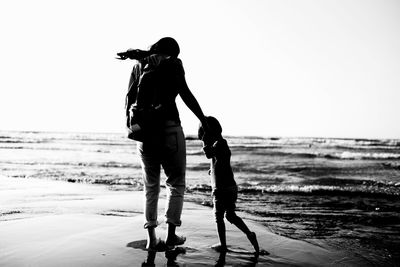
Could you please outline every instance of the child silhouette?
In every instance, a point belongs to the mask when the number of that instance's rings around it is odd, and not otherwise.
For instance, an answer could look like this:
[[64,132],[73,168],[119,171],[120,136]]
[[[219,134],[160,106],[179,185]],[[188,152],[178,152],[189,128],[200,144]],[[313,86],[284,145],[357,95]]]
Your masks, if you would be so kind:
[[217,225],[217,230],[220,242],[221,243],[212,247],[219,251],[227,251],[226,237],[224,220],[224,216],[231,223],[240,229],[247,237],[255,249],[256,254],[259,254],[259,247],[255,232],[250,231],[248,227],[240,217],[238,217],[235,211],[236,207],[237,193],[238,191],[233,172],[230,164],[231,152],[226,140],[222,136],[222,127],[216,118],[209,116],[206,119],[210,131],[205,132],[201,125],[199,126],[198,133],[198,137],[203,143],[203,150],[207,158],[212,159],[210,172],[212,189],[214,212]]

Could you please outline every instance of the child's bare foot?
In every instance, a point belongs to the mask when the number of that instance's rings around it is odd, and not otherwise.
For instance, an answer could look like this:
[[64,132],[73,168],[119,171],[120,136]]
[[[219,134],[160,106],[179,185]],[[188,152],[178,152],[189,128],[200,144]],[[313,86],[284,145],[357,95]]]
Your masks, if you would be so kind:
[[247,235],[247,236],[249,240],[253,246],[257,254],[259,254],[259,246],[256,235],[254,232],[252,232]]
[[168,248],[168,249],[172,249],[176,246],[184,244],[186,240],[186,237],[182,236],[178,236],[176,235],[172,238],[170,238],[166,240],[166,244]]
[[217,244],[213,245],[210,247],[218,252],[226,252],[228,249],[226,245],[224,246],[220,244]]

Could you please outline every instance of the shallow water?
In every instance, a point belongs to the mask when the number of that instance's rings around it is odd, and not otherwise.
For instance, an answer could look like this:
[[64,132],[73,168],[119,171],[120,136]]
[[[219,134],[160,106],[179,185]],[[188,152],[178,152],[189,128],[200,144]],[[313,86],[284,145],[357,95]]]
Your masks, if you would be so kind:
[[[323,138],[279,138],[229,137],[227,139],[232,151],[232,165],[240,191],[237,207],[248,218],[260,222],[275,233],[297,239],[306,240],[322,246],[353,250],[355,254],[363,257],[372,264],[385,265],[397,265],[400,261],[400,191],[400,140],[335,139]],[[142,190],[140,163],[136,154],[135,143],[118,134],[50,133],[34,132],[0,132],[0,166],[2,175],[13,177],[30,177],[92,183],[108,184],[112,190]],[[209,162],[201,151],[201,142],[189,137],[187,141],[187,200],[209,205],[211,200],[208,174]]]

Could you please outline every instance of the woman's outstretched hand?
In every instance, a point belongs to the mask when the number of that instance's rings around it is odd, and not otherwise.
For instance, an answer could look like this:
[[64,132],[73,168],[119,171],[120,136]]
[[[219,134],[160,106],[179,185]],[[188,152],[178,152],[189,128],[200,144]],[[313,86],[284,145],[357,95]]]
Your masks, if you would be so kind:
[[117,53],[117,55],[116,59],[123,60],[130,59],[134,59],[139,60],[149,55],[150,52],[148,51],[137,49],[129,49],[126,51]]

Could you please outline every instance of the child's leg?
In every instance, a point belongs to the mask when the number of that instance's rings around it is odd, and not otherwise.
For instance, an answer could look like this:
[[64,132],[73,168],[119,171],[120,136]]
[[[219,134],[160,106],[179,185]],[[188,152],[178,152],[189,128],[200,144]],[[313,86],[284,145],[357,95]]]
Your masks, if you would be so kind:
[[226,230],[225,225],[223,220],[222,220],[218,222],[217,223],[217,229],[218,235],[220,242],[220,247],[217,249],[222,251],[226,250],[227,247],[226,242]]
[[251,232],[250,231],[249,229],[242,219],[235,214],[237,213],[233,210],[228,210],[226,213],[226,218],[229,222],[233,224],[237,227],[243,232],[247,235]]
[[226,210],[226,218],[230,223],[235,225],[237,227],[243,232],[247,235],[251,232],[241,218],[236,215],[235,211],[236,207],[237,193],[237,187],[235,187],[228,190],[227,190],[224,196],[224,203]]
[[219,207],[219,203],[214,198],[214,210],[215,218],[217,226],[217,231],[220,242],[220,244],[216,246],[212,246],[218,251],[226,251],[227,247],[226,242],[226,230],[224,220],[224,210]]
[[258,252],[259,254],[259,247],[255,232],[251,232],[247,226],[241,218],[237,216],[235,211],[233,210],[228,210],[226,214],[226,217],[229,222],[233,224],[237,227],[243,232],[247,235],[247,237],[253,246],[257,254]]
[[247,236],[249,240],[253,246],[257,254],[259,253],[259,246],[256,235],[254,232],[251,232],[251,233],[247,235]]

